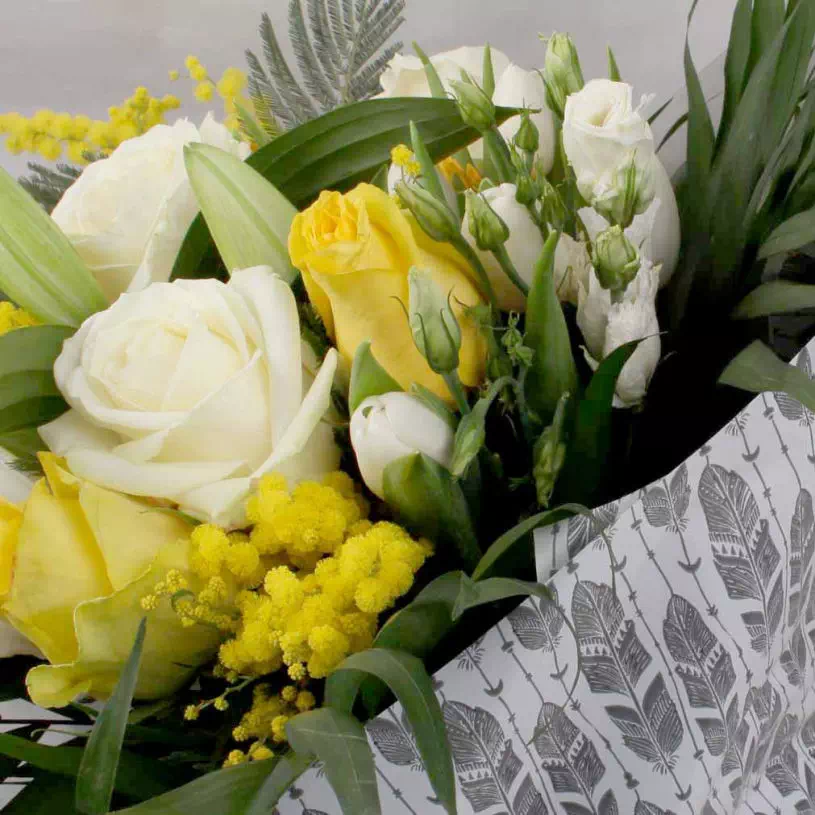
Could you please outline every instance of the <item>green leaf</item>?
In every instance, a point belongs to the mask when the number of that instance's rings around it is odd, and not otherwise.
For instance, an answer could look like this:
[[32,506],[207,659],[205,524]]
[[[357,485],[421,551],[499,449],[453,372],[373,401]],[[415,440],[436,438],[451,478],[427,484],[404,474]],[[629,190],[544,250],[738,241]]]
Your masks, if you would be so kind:
[[460,591],[453,612],[453,617],[456,621],[467,611],[478,606],[514,597],[520,597],[537,596],[543,599],[551,599],[551,592],[547,587],[541,584],[528,582],[507,578],[498,577],[477,581],[472,580],[465,575],[462,579]]
[[312,762],[311,756],[293,752],[288,752],[275,761],[270,773],[246,809],[245,815],[269,815],[281,797],[308,768]]
[[482,80],[482,89],[489,98],[493,98],[496,83],[491,48],[487,43],[484,48],[483,57]]
[[289,721],[286,726],[287,737],[292,749],[299,753],[314,755],[323,762],[325,773],[337,797],[342,811],[356,815],[380,815],[380,806],[375,772],[374,758],[362,725],[353,716],[325,707],[298,715]]
[[501,535],[488,549],[478,564],[472,575],[473,580],[479,581],[488,576],[502,556],[506,554],[514,545],[539,527],[551,525],[572,515],[582,513],[583,506],[566,504],[531,516]]
[[2,810],[5,815],[57,815],[79,815],[74,806],[74,786],[73,781],[65,777],[60,777],[43,775],[31,782]]
[[383,479],[385,499],[403,525],[434,542],[438,554],[447,549],[446,555],[457,554],[460,560],[468,569],[474,567],[481,555],[475,530],[464,493],[449,471],[428,456],[417,453],[393,461],[385,469]]
[[478,455],[486,440],[486,421],[487,415],[496,397],[513,382],[512,377],[503,377],[491,385],[486,394],[478,400],[472,408],[471,412],[462,416],[456,431],[453,456],[450,468],[453,478],[461,478],[466,472],[472,462]]
[[785,19],[785,0],[754,0],[751,27],[752,37],[750,55],[750,70],[756,65],[764,53],[771,47],[774,40],[784,25]]
[[[10,733],[0,733],[0,754],[26,763],[31,766],[59,776],[74,778],[79,774],[84,749],[76,746],[47,746],[18,737]],[[133,753],[123,752],[116,776],[116,790],[125,795],[140,800],[159,795],[172,786],[173,776],[171,769],[151,759]],[[18,775],[26,775],[22,770]]]
[[246,163],[223,150],[201,143],[193,143],[184,148],[186,170],[202,212],[228,272],[267,264],[290,284],[297,274],[289,260],[288,237],[293,219],[298,212],[277,189]]
[[351,713],[362,682],[368,674],[385,683],[400,702],[411,725],[417,748],[437,798],[448,813],[456,813],[456,788],[453,761],[448,742],[441,708],[434,691],[432,681],[421,659],[399,650],[375,648],[351,655],[329,676],[325,688],[325,704],[342,712]]
[[421,167],[421,185],[440,202],[446,205],[446,200],[442,186],[433,161],[415,123],[411,120],[410,128],[411,143],[415,157]]
[[[672,96],[667,100],[649,117],[648,122],[652,127],[660,117],[663,112],[671,105],[674,100]],[[659,148],[666,142],[670,135],[667,135],[662,141]],[[681,124],[677,125],[677,128],[682,125]],[[684,123],[685,119],[681,122]]]
[[[449,99],[394,98],[372,100],[346,105],[289,130],[250,156],[246,163],[255,169],[298,209],[306,208],[325,189],[345,192],[362,182],[370,181],[383,163],[389,162],[391,147],[410,141],[409,122],[414,121],[421,131],[430,156],[436,163],[479,138],[479,133],[462,122],[455,102]],[[172,278],[195,277],[198,267],[210,244],[210,236],[200,215],[190,227],[173,269]],[[517,113],[515,108],[498,108],[496,114],[499,124]]]
[[729,131],[730,124],[737,109],[749,74],[748,70],[751,48],[752,0],[738,0],[734,13],[725,65],[725,98],[720,133],[725,134]]
[[815,412],[815,382],[796,366],[788,365],[760,340],[756,340],[735,357],[720,376],[719,383],[732,386],[751,393],[776,392],[783,392],[796,399],[809,409]]
[[750,319],[772,315],[799,311],[807,309],[815,308],[815,285],[798,283],[789,281],[776,280],[762,284],[748,294],[739,304],[731,316],[736,319]]
[[0,168],[0,290],[17,304],[46,323],[77,327],[93,313],[106,309],[108,304],[98,284],[70,243],[47,213],[14,180],[6,171]]
[[578,403],[574,426],[566,455],[566,461],[558,483],[558,494],[589,505],[593,505],[600,488],[609,475],[609,456],[611,447],[613,402],[618,376],[642,340],[637,340],[620,346],[605,358],[595,372],[585,393]]
[[775,229],[760,247],[759,254],[759,259],[766,259],[777,254],[794,251],[815,240],[815,208],[796,214]]
[[245,815],[246,810],[272,771],[272,760],[247,763],[209,773],[183,786],[135,806],[116,811],[116,815]]
[[608,66],[609,80],[616,82],[621,82],[621,74],[614,54],[611,47],[608,45],[607,50]]
[[146,629],[146,618],[142,618],[133,647],[113,692],[96,720],[83,754],[77,778],[75,807],[86,815],[104,815],[109,811],[128,717],[137,681]]
[[542,424],[548,424],[554,415],[561,396],[565,393],[575,393],[578,386],[578,378],[567,323],[555,289],[554,276],[555,253],[559,237],[558,232],[552,232],[546,242],[540,258],[536,264],[527,305],[526,331],[524,344],[533,350],[534,356],[526,378],[526,395],[529,405],[537,414]]
[[447,94],[445,90],[442,82],[436,70],[431,61],[426,54],[414,40],[412,45],[424,68],[429,87],[434,98],[447,98]]
[[392,392],[399,392],[403,389],[381,366],[372,353],[370,341],[365,340],[357,347],[352,366],[349,396],[349,413],[352,415],[363,401],[368,398]]
[[271,141],[270,137],[251,112],[238,101],[236,99],[234,103],[239,117],[241,128],[247,136],[261,148]]
[[[13,330],[0,336],[0,433],[18,432],[23,429],[36,427],[62,414],[68,407],[62,398],[53,377],[53,366],[62,349],[63,343],[73,332],[71,328],[60,326],[33,326]],[[44,449],[41,440],[37,449]]]

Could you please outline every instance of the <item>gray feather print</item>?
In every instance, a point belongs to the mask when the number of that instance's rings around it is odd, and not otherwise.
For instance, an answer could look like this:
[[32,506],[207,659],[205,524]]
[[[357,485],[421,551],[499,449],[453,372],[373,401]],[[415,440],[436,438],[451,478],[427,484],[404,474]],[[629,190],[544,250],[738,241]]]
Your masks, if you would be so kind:
[[793,626],[798,623],[802,612],[802,597],[808,596],[808,587],[811,577],[810,569],[815,551],[815,518],[811,493],[805,489],[801,489],[798,496],[790,528],[789,610],[788,625]]
[[653,804],[638,800],[634,810],[634,815],[677,815],[673,811],[661,808]]
[[[779,409],[784,418],[805,425],[812,424],[813,414],[797,400],[785,393],[779,392],[775,392],[774,397]],[[805,373],[808,377],[812,378],[810,355],[807,349],[803,349],[796,362],[797,367]]]
[[510,613],[508,619],[513,632],[523,647],[529,650],[543,650],[550,653],[560,644],[561,634],[564,623],[563,617],[557,607],[558,600],[556,591],[553,591],[552,599],[542,599],[538,602],[532,601],[528,604],[523,604]]
[[666,527],[675,533],[682,531],[687,526],[686,515],[689,505],[691,490],[688,481],[688,472],[687,465],[683,464],[676,471],[667,485],[654,485],[646,491],[642,498],[644,513],[649,524],[656,528]]
[[382,717],[374,719],[367,724],[366,731],[385,760],[392,764],[399,766],[406,766],[418,771],[425,769],[403,711],[401,724]]
[[568,520],[567,543],[570,559],[574,557],[591,543],[597,541],[602,542],[601,532],[609,530],[617,520],[618,512],[618,503],[612,503],[593,510],[590,518],[585,515],[577,515]]
[[526,775],[520,785],[518,790],[513,799],[513,811],[514,815],[549,815],[545,805],[541,794],[534,784],[530,775]]
[[770,535],[768,523],[760,518],[756,500],[747,482],[736,472],[714,464],[707,464],[701,478],[698,492],[705,516],[711,541],[722,546],[713,548],[714,564],[725,586],[728,596],[733,600],[752,600],[757,602],[758,609],[745,612],[741,615],[749,634],[752,650],[765,655],[780,623],[784,604],[783,571],[773,583],[773,578],[782,559]]

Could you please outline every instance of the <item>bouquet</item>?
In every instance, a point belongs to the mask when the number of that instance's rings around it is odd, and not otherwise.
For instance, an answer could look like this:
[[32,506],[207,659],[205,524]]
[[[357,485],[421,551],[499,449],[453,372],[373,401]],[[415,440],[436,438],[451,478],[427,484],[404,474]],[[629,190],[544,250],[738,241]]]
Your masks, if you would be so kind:
[[[140,89],[104,121],[42,111],[30,119],[11,113],[0,118],[8,149],[73,160],[54,169],[36,163],[20,184],[0,172],[0,444],[5,452],[0,510],[0,622],[4,699],[26,696],[70,730],[59,747],[38,743],[42,722],[24,720],[0,739],[7,777],[33,777],[9,812],[268,813],[316,761],[346,813],[380,812],[374,760],[364,726],[397,699],[439,806],[456,812],[456,774],[450,740],[463,738],[443,715],[431,675],[529,597],[569,627],[533,544],[568,519],[583,525],[583,545],[605,534],[604,506],[670,472],[746,405],[747,393],[773,392],[803,418],[815,409],[815,386],[804,369],[786,364],[811,338],[815,289],[808,281],[815,233],[815,86],[809,71],[815,37],[815,7],[805,2],[737,2],[726,60],[723,111],[716,127],[686,48],[687,112],[667,133],[687,127],[687,163],[670,179],[650,128],[667,106],[648,117],[609,50],[609,77],[585,80],[573,39],[557,32],[544,39],[540,71],[525,71],[490,46],[406,57],[391,39],[402,20],[405,0],[309,1],[290,0],[291,39],[302,79],[287,65],[268,16],[261,26],[265,63],[248,51],[249,76],[231,67],[216,83],[194,56],[185,62],[199,100],[224,99],[224,120],[164,122],[179,100]],[[705,741],[711,755],[730,754],[739,735],[728,714],[722,733]],[[517,811],[547,811],[530,787]],[[463,791],[476,812],[487,806],[472,785]],[[548,739],[557,723],[543,718],[534,736]],[[729,598],[749,590],[724,579]]]

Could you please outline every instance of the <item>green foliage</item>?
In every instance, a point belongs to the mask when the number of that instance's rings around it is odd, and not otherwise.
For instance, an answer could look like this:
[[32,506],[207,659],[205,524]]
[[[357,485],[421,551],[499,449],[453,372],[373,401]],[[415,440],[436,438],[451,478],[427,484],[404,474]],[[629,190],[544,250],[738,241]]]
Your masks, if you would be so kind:
[[27,166],[30,172],[29,176],[18,179],[20,186],[50,214],[53,210],[67,189],[78,179],[82,172],[82,168],[58,162],[55,169],[47,167],[35,162],[29,162]]
[[305,0],[306,14],[303,7],[304,0],[290,0],[288,16],[290,41],[300,74],[299,80],[285,58],[268,14],[263,15],[260,29],[265,65],[252,51],[247,51],[250,94],[258,121],[270,138],[279,135],[282,130],[292,128],[339,106],[372,97],[379,89],[379,78],[388,63],[401,49],[401,42],[387,44],[402,23],[405,0]]
[[142,618],[133,647],[115,688],[104,708],[97,718],[83,754],[77,777],[75,807],[85,815],[105,815],[110,809],[128,717],[137,681],[146,630],[146,618]]
[[456,621],[468,610],[487,604],[510,598],[536,596],[546,600],[551,599],[551,592],[547,587],[541,584],[500,577],[491,578],[479,581],[475,581],[464,575],[461,581],[459,594],[456,600],[453,612],[453,617]]
[[277,759],[267,762],[269,772],[267,777],[245,811],[245,815],[267,815],[277,803],[282,795],[305,771],[311,764],[311,756],[290,751]]
[[366,398],[402,390],[398,383],[384,370],[375,358],[371,350],[370,341],[361,342],[355,354],[352,366],[349,396],[349,411],[352,415]]
[[432,681],[421,659],[399,650],[375,648],[349,656],[330,676],[325,688],[325,705],[350,714],[365,677],[374,677],[387,685],[401,704],[410,723],[423,764],[437,797],[448,813],[452,815],[456,812],[456,791],[452,757],[447,739],[442,711],[434,690]]

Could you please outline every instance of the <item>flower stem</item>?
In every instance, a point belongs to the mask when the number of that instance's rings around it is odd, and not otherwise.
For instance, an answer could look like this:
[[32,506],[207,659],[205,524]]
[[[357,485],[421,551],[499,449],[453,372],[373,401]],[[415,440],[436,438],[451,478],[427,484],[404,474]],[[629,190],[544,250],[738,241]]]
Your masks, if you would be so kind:
[[511,162],[508,148],[504,139],[497,127],[494,127],[483,134],[483,138],[486,149],[489,153],[497,173],[499,183],[514,183],[516,174]]
[[453,396],[462,415],[469,414],[471,411],[464,387],[459,377],[457,370],[442,375],[450,391]]
[[451,244],[467,259],[476,273],[482,289],[482,293],[485,294],[491,305],[497,312],[498,304],[491,282],[485,268],[478,255],[463,237],[460,235],[455,237],[451,240]]
[[504,245],[501,245],[493,251],[493,254],[507,276],[516,287],[527,297],[530,290],[528,284],[522,279],[508,254]]

